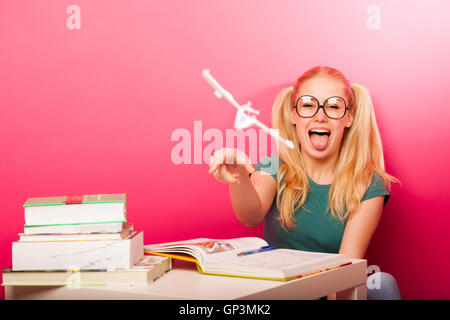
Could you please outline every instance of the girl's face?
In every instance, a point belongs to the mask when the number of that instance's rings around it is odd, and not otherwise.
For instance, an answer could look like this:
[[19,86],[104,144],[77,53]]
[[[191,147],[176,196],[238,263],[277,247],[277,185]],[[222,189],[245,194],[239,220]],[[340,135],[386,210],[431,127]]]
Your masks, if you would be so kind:
[[[302,154],[306,155],[317,160],[325,160],[338,154],[345,127],[348,128],[352,125],[353,115],[347,110],[344,117],[340,119],[329,119],[322,108],[311,118],[300,117],[293,107],[290,114],[292,124],[295,124],[298,138],[300,142]],[[348,107],[348,99],[344,93],[344,86],[340,81],[326,76],[319,76],[314,78],[306,80],[299,89],[294,99],[294,104],[300,96],[307,95],[315,97],[321,106],[330,97],[342,97]]]

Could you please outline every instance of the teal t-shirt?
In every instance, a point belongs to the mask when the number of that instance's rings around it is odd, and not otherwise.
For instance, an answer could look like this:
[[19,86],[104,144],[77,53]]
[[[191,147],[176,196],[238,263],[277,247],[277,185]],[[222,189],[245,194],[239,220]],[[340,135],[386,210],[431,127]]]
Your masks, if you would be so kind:
[[[315,183],[312,179],[308,177],[311,190],[308,194],[304,207],[299,208],[295,213],[296,225],[296,229],[289,231],[284,230],[277,219],[280,215],[276,205],[276,195],[269,211],[266,215],[264,221],[264,239],[271,245],[276,248],[287,248],[308,251],[334,253],[338,253],[339,251],[345,227],[340,221],[332,217],[330,210],[327,210],[328,204],[328,197],[331,185],[322,185]],[[381,196],[385,196],[384,203],[385,205],[390,196],[385,187],[383,179],[378,179],[379,175],[374,173],[372,181],[367,191],[361,200],[362,201]],[[272,155],[262,159],[255,166],[255,171],[263,171],[271,175],[277,181],[277,173],[281,162],[277,155]],[[305,211],[306,208],[309,212]]]

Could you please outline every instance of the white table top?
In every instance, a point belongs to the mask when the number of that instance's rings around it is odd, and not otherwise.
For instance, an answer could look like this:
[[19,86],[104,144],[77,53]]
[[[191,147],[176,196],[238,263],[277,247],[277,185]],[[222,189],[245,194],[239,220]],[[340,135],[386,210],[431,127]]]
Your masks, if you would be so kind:
[[313,299],[333,293],[365,285],[367,277],[367,260],[351,260],[353,264],[350,265],[286,282],[199,274],[194,264],[182,261],[174,260],[173,269],[155,281],[145,285],[132,286],[119,285],[88,287],[77,289],[66,287],[6,287],[6,299],[148,299],[223,300],[246,299]]

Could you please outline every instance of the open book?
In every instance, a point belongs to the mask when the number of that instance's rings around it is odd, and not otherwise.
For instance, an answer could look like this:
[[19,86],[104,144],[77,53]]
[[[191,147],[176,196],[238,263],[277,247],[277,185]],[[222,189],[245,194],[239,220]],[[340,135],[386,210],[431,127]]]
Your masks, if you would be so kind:
[[346,265],[351,263],[344,255],[340,254],[319,253],[288,249],[272,249],[265,240],[255,237],[246,237],[231,239],[215,239],[201,238],[189,240],[149,245],[144,246],[144,253],[173,257],[172,258],[195,262],[199,271],[204,274],[242,277],[283,281],[291,280]]

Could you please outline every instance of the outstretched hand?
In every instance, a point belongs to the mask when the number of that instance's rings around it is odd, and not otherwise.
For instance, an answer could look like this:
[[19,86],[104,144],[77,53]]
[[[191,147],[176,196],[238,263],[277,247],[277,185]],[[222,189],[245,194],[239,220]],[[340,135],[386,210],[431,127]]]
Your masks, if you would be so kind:
[[250,160],[246,154],[240,150],[232,148],[222,148],[224,149],[217,150],[214,154],[210,159],[210,168],[208,172],[209,173],[214,175],[215,179],[221,182],[229,184],[232,183],[239,183],[241,176],[248,176],[249,173],[253,173],[255,170],[252,165]]

